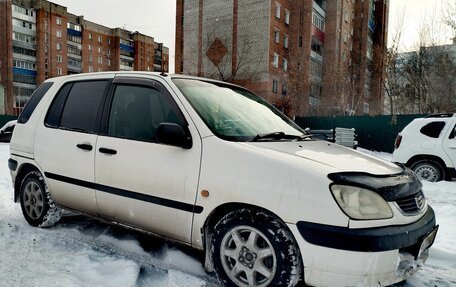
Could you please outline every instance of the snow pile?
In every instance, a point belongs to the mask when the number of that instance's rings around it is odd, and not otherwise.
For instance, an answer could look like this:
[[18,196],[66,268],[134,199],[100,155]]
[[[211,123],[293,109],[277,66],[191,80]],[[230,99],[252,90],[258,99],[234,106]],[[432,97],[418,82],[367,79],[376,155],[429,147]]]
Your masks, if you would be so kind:
[[215,279],[209,277],[204,271],[201,262],[177,249],[169,247],[163,243],[159,243],[157,255],[144,251],[139,242],[130,235],[132,231],[122,230],[122,236],[110,235],[112,227],[83,217],[66,218],[55,227],[46,229],[30,227],[24,219],[19,204],[13,203],[13,190],[7,162],[9,155],[9,144],[0,144],[0,286],[21,286],[25,287],[44,286],[107,286],[117,286],[121,287],[134,286],[180,287],[187,286],[212,286]]

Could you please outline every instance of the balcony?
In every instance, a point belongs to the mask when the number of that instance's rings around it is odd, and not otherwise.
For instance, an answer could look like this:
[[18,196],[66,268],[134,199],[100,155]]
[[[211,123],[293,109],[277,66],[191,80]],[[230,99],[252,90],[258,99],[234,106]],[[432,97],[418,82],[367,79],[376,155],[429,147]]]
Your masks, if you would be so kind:
[[36,23],[36,18],[31,16],[25,15],[13,10],[12,13],[12,17],[18,19],[30,22],[32,23]]
[[26,28],[19,26],[13,25],[13,32],[17,32],[22,34],[29,35],[35,37],[36,35],[36,30],[31,30],[33,29]]
[[123,50],[131,52],[134,52],[134,47],[132,46],[120,43],[120,49]]
[[134,69],[135,68],[131,66],[123,65],[121,63],[120,68],[120,70],[123,71],[133,71]]
[[321,15],[325,18],[325,11],[324,7],[326,6],[326,1],[318,1],[320,4],[317,3],[317,1],[313,1],[313,9],[315,10]]
[[82,69],[81,65],[77,65],[68,63],[67,68],[68,66],[68,71],[79,73],[83,72],[82,71]]
[[35,77],[37,76],[37,72],[33,70],[29,70],[21,68],[13,67],[13,74],[17,74],[31,76],[35,76]]
[[13,57],[14,59],[18,59],[32,62],[36,62],[36,58],[35,56],[31,56],[18,53],[13,53]]
[[134,58],[129,56],[123,55],[121,53],[120,58],[120,59],[133,62],[134,60]]
[[30,84],[18,82],[13,82],[13,86],[16,87],[22,88],[30,90],[34,90],[38,87],[37,86],[36,84]]
[[322,55],[319,54],[314,51],[311,51],[311,56],[312,60],[317,61],[315,62],[322,63],[323,61],[323,59]]
[[36,51],[36,45],[32,43],[23,42],[21,41],[13,40],[13,46],[14,46],[22,48],[31,50]]

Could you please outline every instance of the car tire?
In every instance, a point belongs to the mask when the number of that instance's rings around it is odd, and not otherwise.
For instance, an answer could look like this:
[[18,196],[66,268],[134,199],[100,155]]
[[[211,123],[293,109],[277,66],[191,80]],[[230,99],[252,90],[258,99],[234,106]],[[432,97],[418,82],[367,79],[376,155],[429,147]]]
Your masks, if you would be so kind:
[[62,213],[62,209],[56,206],[56,205],[51,198],[47,185],[41,173],[36,171],[34,171],[27,174],[23,180],[20,189],[20,202],[23,215],[29,224],[35,227],[49,227],[54,225],[60,220]]
[[225,286],[295,286],[300,279],[302,268],[302,261],[299,249],[295,240],[285,224],[266,212],[247,209],[240,209],[227,214],[215,225],[214,232],[211,238],[211,254],[217,276],[220,282]]
[[432,160],[426,160],[421,160],[414,163],[411,167],[411,168],[415,173],[420,180],[424,180],[432,182],[442,181],[445,177],[445,175],[444,170],[440,164]]

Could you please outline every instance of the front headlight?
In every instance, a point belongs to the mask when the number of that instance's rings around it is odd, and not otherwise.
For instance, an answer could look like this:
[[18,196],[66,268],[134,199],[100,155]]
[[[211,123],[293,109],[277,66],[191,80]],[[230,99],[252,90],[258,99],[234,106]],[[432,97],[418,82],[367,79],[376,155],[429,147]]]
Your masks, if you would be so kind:
[[384,219],[391,218],[393,215],[392,211],[387,202],[378,194],[370,190],[353,186],[339,185],[332,185],[331,190],[338,204],[341,208],[350,218],[362,220],[377,219]]

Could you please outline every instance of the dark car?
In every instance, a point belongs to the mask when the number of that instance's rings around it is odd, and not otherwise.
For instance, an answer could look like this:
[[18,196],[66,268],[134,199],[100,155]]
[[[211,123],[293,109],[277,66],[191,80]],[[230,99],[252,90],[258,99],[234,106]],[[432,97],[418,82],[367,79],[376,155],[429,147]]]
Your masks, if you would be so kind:
[[10,142],[13,132],[15,126],[17,121],[15,120],[14,120],[6,123],[0,130],[0,142]]

